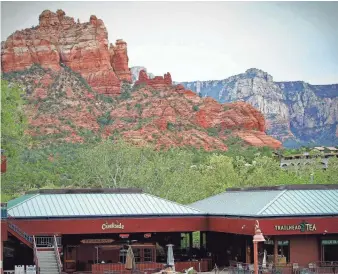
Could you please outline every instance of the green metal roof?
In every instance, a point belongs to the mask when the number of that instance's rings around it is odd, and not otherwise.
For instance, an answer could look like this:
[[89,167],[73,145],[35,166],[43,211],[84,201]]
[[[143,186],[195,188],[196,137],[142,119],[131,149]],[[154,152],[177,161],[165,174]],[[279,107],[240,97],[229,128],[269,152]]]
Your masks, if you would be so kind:
[[36,195],[37,194],[27,194],[25,195],[24,195],[14,199],[7,202],[7,208],[13,207],[27,200]]
[[228,191],[196,202],[189,206],[206,212],[211,215],[260,217],[295,216],[311,216],[338,215],[338,186],[325,189],[301,189],[290,189],[286,188],[267,190],[269,189],[257,190]]
[[144,193],[115,193],[56,193],[52,194],[44,193],[38,193],[34,195],[24,196],[20,203],[13,201],[8,203],[8,215],[14,218],[54,218],[87,217],[110,216],[150,216],[154,215],[159,216],[168,216],[176,215],[180,216],[197,215],[202,215],[202,212],[191,207],[182,205]]

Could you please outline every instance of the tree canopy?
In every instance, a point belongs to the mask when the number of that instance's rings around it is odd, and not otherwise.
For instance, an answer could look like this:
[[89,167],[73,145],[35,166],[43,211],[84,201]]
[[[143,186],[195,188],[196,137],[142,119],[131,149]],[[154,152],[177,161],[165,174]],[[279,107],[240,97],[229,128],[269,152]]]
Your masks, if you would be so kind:
[[14,157],[18,155],[27,145],[28,137],[24,133],[27,127],[27,120],[23,110],[24,105],[24,101],[23,97],[24,91],[18,86],[13,84],[9,85],[7,81],[2,80],[1,83],[1,148],[6,151],[6,155],[10,157]]
[[285,170],[280,168],[278,160],[269,156],[267,149],[241,148],[235,157],[235,148],[230,148],[228,152],[208,152],[201,150],[182,148],[175,148],[165,151],[156,151],[151,147],[137,147],[121,141],[113,142],[108,140],[89,144],[59,144],[43,148],[29,149],[23,152],[12,164],[7,173],[3,174],[2,183],[3,198],[7,199],[20,195],[25,191],[38,188],[59,188],[63,187],[84,188],[105,187],[103,188],[134,187],[142,188],[145,192],[182,203],[190,203],[221,192],[230,187],[267,186],[286,184],[309,184],[313,173],[314,183],[330,184],[338,182],[338,159],[334,158],[330,159],[329,168],[325,170],[318,168],[315,163],[293,170]]

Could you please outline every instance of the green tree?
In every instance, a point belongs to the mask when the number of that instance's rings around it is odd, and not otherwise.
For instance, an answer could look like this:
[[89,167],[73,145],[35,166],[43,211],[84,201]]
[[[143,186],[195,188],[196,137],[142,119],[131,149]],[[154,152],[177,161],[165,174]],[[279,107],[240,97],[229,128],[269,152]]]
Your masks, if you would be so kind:
[[20,154],[21,151],[27,146],[28,142],[28,137],[24,133],[27,128],[27,120],[23,110],[24,102],[23,98],[24,92],[20,87],[16,85],[10,84],[6,81],[2,80],[1,83],[1,145],[2,149],[6,150],[6,155],[9,157],[14,157]]

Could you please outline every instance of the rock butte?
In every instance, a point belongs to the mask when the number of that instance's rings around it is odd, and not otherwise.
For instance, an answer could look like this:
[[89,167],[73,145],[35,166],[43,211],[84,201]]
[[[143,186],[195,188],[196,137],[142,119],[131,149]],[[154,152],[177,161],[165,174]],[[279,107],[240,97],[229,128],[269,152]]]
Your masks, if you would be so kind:
[[39,25],[36,27],[14,32],[2,45],[1,60],[2,70],[6,72],[23,70],[30,67],[34,63],[40,64],[43,68],[48,68],[57,71],[61,69],[60,63],[64,64],[76,72],[80,73],[94,90],[100,93],[111,95],[120,94],[121,81],[131,82],[131,73],[128,65],[127,44],[122,39],[117,40],[115,46],[111,44],[108,48],[108,35],[103,21],[92,15],[89,22],[83,23],[75,22],[73,18],[66,16],[64,11],[59,10],[55,13],[45,9],[39,17]]
[[155,76],[154,78],[150,79],[148,76],[148,75],[145,70],[141,70],[139,73],[139,76],[138,81],[135,82],[136,85],[145,84],[153,88],[162,88],[170,86],[172,86],[172,80],[171,76],[169,72],[164,75],[164,77],[160,76]]

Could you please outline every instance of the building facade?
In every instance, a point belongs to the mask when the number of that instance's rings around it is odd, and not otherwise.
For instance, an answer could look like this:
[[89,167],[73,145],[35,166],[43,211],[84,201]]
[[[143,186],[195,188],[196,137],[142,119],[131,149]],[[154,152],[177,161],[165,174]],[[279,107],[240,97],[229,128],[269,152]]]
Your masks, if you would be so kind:
[[39,258],[48,252],[54,256],[56,271],[69,273],[78,272],[104,273],[106,271],[122,271],[124,267],[126,246],[132,245],[136,261],[139,269],[154,272],[162,268],[166,261],[166,246],[173,243],[177,270],[181,271],[190,267],[203,271],[211,270],[215,264],[219,266],[227,266],[235,262],[250,264],[253,262],[252,239],[257,220],[266,240],[259,245],[259,254],[261,262],[265,251],[267,263],[277,265],[288,265],[296,263],[301,267],[306,267],[310,264],[322,264],[326,262],[338,262],[338,185],[304,185],[302,186],[286,186],[263,188],[229,189],[225,192],[194,203],[188,206],[179,204],[144,193],[138,189],[104,189],[44,190],[28,193],[2,206],[1,235],[1,245],[4,249],[4,270],[11,269],[17,264],[37,264],[41,269],[45,267]]

